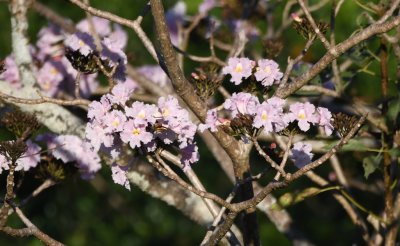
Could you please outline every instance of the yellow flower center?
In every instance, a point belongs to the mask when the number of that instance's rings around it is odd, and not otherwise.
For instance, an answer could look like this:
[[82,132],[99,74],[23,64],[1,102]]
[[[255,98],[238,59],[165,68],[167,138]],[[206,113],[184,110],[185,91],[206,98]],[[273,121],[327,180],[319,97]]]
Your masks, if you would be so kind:
[[264,69],[264,72],[269,73],[271,72],[271,68],[268,66],[267,65]]
[[239,73],[243,71],[243,67],[241,63],[238,63],[235,68],[235,72]]
[[48,90],[51,88],[51,84],[50,81],[46,81],[42,84],[42,88],[47,91]]
[[81,40],[79,40],[78,43],[80,47],[84,47],[85,45],[85,43]]
[[162,111],[162,115],[165,117],[169,116],[170,112],[169,112],[168,108],[164,108]]
[[112,122],[112,126],[116,127],[119,126],[120,123],[118,119],[116,119]]
[[139,135],[140,133],[140,129],[136,128],[135,128],[132,133],[134,134],[132,135]]
[[58,74],[58,71],[54,68],[53,67],[50,71],[51,74],[54,75]]
[[264,122],[265,121],[268,119],[268,116],[266,112],[264,110],[261,116],[261,118]]
[[142,110],[138,113],[137,117],[143,119],[145,118],[145,112],[146,111]]
[[304,110],[300,110],[298,114],[298,118],[302,120],[306,119],[306,115]]

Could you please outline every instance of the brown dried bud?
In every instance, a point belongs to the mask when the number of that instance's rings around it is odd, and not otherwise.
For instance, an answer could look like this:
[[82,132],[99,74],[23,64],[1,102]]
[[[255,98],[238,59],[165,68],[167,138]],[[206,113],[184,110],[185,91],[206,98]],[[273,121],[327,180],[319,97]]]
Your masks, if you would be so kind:
[[16,110],[11,112],[7,112],[1,120],[1,123],[4,124],[7,129],[13,133],[19,138],[21,137],[25,138],[22,140],[24,140],[30,136],[33,132],[39,129],[40,125],[35,115],[31,114],[25,113],[19,110]]
[[15,164],[18,159],[25,153],[27,149],[27,145],[22,141],[1,141],[0,144],[0,154],[2,155],[9,161],[13,164]]
[[[316,34],[314,29],[311,24],[306,18],[302,18],[297,16],[297,22],[296,20],[292,22],[294,29],[301,35],[306,39],[310,39]],[[324,34],[327,30],[329,26],[327,23],[321,22],[316,23],[316,24],[320,32]]]
[[6,70],[5,67],[5,62],[6,61],[2,60],[0,62],[0,74],[4,72]]
[[281,40],[277,39],[267,39],[263,41],[263,43],[264,49],[268,58],[275,58],[279,55],[283,48],[283,43]]
[[341,113],[333,114],[333,120],[332,124],[339,134],[342,137],[346,136],[355,125],[357,123],[358,119],[356,116],[352,116],[339,112]]
[[223,77],[219,76],[218,69],[219,71],[219,67],[214,65],[215,64],[206,64],[206,65],[196,69],[197,72],[193,72],[189,80],[194,85],[196,93],[201,99],[205,101],[213,95],[221,84],[223,79]]
[[71,64],[73,68],[84,74],[90,74],[98,72],[99,70],[95,57],[99,58],[98,57],[94,52],[90,53],[86,56],[81,54],[78,49],[75,51],[69,48],[65,48],[65,55]]
[[235,118],[231,120],[230,125],[230,126],[234,132],[238,135],[253,135],[253,126],[252,126],[254,118],[253,116],[249,115],[238,114]]
[[72,167],[72,165],[66,165],[57,160],[51,159],[51,160],[43,162],[39,165],[35,175],[35,177],[39,179],[44,180],[50,179],[56,182],[60,182],[65,179],[67,175],[70,172],[66,169],[69,167]]

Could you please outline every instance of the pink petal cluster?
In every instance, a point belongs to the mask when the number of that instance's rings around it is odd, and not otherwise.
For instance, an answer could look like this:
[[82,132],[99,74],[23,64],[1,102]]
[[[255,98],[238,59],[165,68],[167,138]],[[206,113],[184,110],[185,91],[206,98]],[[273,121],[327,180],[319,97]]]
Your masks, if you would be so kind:
[[61,135],[57,136],[52,134],[48,134],[44,135],[41,135],[36,138],[37,141],[43,141],[47,144],[47,148],[52,151],[50,152],[55,158],[60,160],[65,163],[73,162],[80,171],[82,179],[88,179],[93,178],[95,174],[101,167],[100,158],[97,153],[97,152],[93,150],[92,146],[78,137],[73,135]]
[[[15,171],[22,171],[20,170],[26,171],[37,166],[40,161],[40,153],[41,147],[30,140],[26,141],[27,149],[25,153],[18,159],[16,163],[17,165],[15,169]],[[0,174],[1,174],[3,170],[9,170],[9,165],[12,164],[8,161],[6,157],[0,154]]]
[[[256,129],[260,129],[262,128],[265,133],[280,132],[292,122],[296,122],[301,131],[307,132],[313,124],[324,128],[326,135],[331,135],[333,130],[332,119],[332,115],[327,108],[320,107],[316,107],[312,104],[308,102],[304,103],[297,102],[289,106],[289,112],[285,110],[286,101],[283,99],[275,97],[270,98],[265,101],[260,103],[257,97],[249,93],[239,92],[241,93],[233,93],[231,98],[225,100],[223,107],[231,113],[232,119],[238,116],[238,114],[249,115],[253,117],[253,121],[252,126]],[[199,130],[202,131],[209,129],[213,132],[217,131],[217,126],[230,121],[229,119],[222,120],[217,117],[217,109],[212,109],[207,112],[205,124],[199,124]]]
[[290,157],[294,163],[299,169],[310,163],[311,163],[313,156],[312,152],[311,154],[312,148],[311,144],[302,142],[298,142],[294,144],[292,149],[291,150],[291,155]]
[[331,123],[332,119],[332,115],[330,111],[326,108],[322,107],[318,107],[317,110],[317,117],[318,125],[324,128],[325,133],[328,137],[329,136],[332,134],[333,130],[334,129],[332,124]]
[[279,98],[273,97],[264,102],[257,107],[256,113],[254,119],[253,125],[255,128],[259,128],[263,127],[263,131],[267,133],[274,132],[278,132],[285,128],[289,124],[285,119],[285,115],[283,112],[283,108],[285,104],[285,100]]
[[129,181],[127,177],[128,168],[127,166],[123,167],[118,165],[114,163],[111,167],[112,175],[112,176],[114,183],[124,186],[126,189],[130,190],[130,185]]
[[55,94],[59,91],[59,86],[64,79],[64,75],[63,72],[58,69],[62,69],[59,62],[56,63],[46,62],[36,73],[37,82],[39,85],[41,89],[46,95],[51,97],[56,95]]
[[212,132],[216,132],[217,131],[217,127],[219,124],[219,122],[217,116],[217,109],[212,109],[207,111],[207,115],[206,117],[205,124],[199,124],[198,128],[200,132],[204,132],[207,128],[208,129]]
[[242,81],[242,79],[246,79],[252,75],[252,70],[254,66],[254,62],[247,58],[229,58],[228,63],[229,64],[222,69],[223,74],[230,74],[231,76],[231,80],[229,80],[235,84],[235,85],[239,85]]
[[[139,102],[134,102],[129,105],[128,100],[132,90],[126,83],[120,83],[113,89],[111,93],[103,96],[98,103],[96,100],[89,105],[88,116],[90,120],[86,127],[86,138],[91,147],[95,151],[102,151],[112,156],[112,159],[116,159],[119,155],[122,144],[128,145],[133,149],[139,150],[139,152],[151,152],[156,150],[159,144],[176,144],[180,149],[182,156],[181,161],[185,168],[189,168],[191,163],[198,161],[198,150],[194,140],[197,127],[190,121],[188,112],[180,106],[177,99],[171,96],[165,97],[161,97],[156,105]],[[114,167],[113,172],[113,177],[115,182],[127,187],[124,171],[119,167]]]
[[184,22],[184,19],[186,15],[186,11],[187,7],[185,2],[181,1],[178,1],[172,8],[167,11],[165,16],[168,29],[169,29],[170,36],[172,44],[176,46],[179,46],[180,40],[181,42],[179,35],[179,29],[183,26]]
[[304,103],[300,103],[298,102],[296,103],[295,103],[290,106],[290,110],[289,117],[291,122],[296,120],[298,121],[298,125],[301,130],[307,132],[310,128],[310,124],[315,124],[319,121],[317,121],[317,117],[315,113],[315,106],[312,104],[308,102]]
[[239,92],[241,93],[233,93],[231,97],[224,102],[224,108],[230,111],[233,119],[238,113],[246,115],[244,114],[254,115],[256,112],[257,108],[260,104],[258,98],[249,93]]
[[258,66],[256,69],[256,73],[254,74],[257,80],[261,82],[263,86],[267,87],[272,85],[275,83],[279,83],[280,79],[284,76],[283,75],[281,71],[280,73],[279,66],[275,61],[266,59],[262,59],[258,61]]
[[145,77],[158,85],[162,87],[169,83],[170,81],[168,77],[164,71],[160,66],[156,65],[146,65],[144,66],[138,67],[137,70],[140,73]]
[[[31,54],[36,62],[32,65],[37,81],[39,87],[45,95],[52,97],[57,96],[60,91],[69,94],[74,95],[75,89],[75,80],[78,73],[72,66],[64,55],[66,46],[73,50],[78,50],[83,56],[95,52],[94,38],[89,34],[90,30],[89,23],[86,19],[77,24],[78,32],[72,35],[68,35],[60,28],[53,24],[43,28],[39,31],[38,38],[35,46],[30,47]],[[104,49],[100,55],[102,59],[107,60],[109,66],[117,66],[116,72],[114,78],[118,81],[123,81],[126,79],[125,68],[127,61],[126,55],[123,51],[127,43],[127,33],[118,25],[111,26],[110,21],[96,17],[92,17],[96,30],[101,38]],[[0,79],[4,80],[16,88],[20,88],[21,86],[18,69],[12,57],[8,56],[5,60],[5,65],[6,71],[0,75]],[[82,97],[87,98],[96,90],[99,85],[97,78],[97,74],[82,74],[80,77],[80,93]],[[128,80],[132,87],[137,87],[136,82],[129,78]]]
[[222,69],[223,74],[231,74],[231,80],[235,85],[239,85],[242,81],[242,80],[254,75],[255,79],[260,82],[265,87],[271,86],[274,84],[278,84],[283,76],[283,74],[279,69],[279,65],[275,61],[267,59],[262,59],[258,60],[257,65],[255,69],[255,73],[253,74],[253,69],[256,63],[248,58],[230,58],[228,61],[228,65]]
[[22,85],[20,79],[18,68],[16,64],[12,55],[8,56],[7,56],[4,61],[4,66],[5,70],[4,72],[0,74],[0,80],[4,80],[5,81],[9,84],[16,89],[18,89],[22,87]]

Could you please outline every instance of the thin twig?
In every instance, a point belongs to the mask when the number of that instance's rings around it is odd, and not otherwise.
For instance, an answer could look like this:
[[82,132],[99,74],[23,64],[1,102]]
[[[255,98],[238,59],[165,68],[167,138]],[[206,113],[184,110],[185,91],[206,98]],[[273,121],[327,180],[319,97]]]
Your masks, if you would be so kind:
[[90,104],[90,101],[89,101],[85,99],[81,99],[65,100],[52,98],[41,95],[40,94],[40,98],[36,99],[29,99],[16,97],[0,92],[0,98],[5,99],[3,100],[9,101],[14,103],[29,104],[34,104],[51,103],[55,104],[60,105],[70,106],[85,105],[85,106]]
[[[284,154],[282,160],[280,164],[280,167],[283,171],[285,166],[286,165],[292,143],[294,135],[292,132],[289,136],[289,137]],[[279,171],[275,176],[274,179],[278,181],[281,175],[281,174]]]
[[329,42],[321,31],[318,27],[310,13],[308,9],[303,0],[298,0],[298,2],[304,12],[307,19],[310,23],[313,28],[315,33],[323,44],[327,50],[330,50],[331,46]]
[[271,167],[273,168],[280,173],[281,176],[285,178],[286,177],[286,173],[280,165],[278,164],[268,156],[259,144],[257,138],[255,137],[253,137],[252,140],[256,149],[261,156],[269,163],[270,163]]
[[121,17],[108,12],[97,9],[87,5],[82,2],[78,0],[70,0],[70,2],[74,4],[80,8],[88,12],[93,15],[107,19],[124,26],[126,26],[134,30],[134,31],[142,42],[145,47],[151,55],[155,61],[158,61],[158,57],[153,44],[141,27],[140,24],[142,20],[141,16],[140,16],[133,21]]

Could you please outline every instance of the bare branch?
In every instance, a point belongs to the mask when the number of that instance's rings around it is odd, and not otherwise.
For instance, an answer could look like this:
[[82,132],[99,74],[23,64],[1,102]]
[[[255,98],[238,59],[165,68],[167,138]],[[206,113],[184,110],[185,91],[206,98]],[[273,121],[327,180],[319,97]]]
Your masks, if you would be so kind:
[[279,88],[274,95],[283,98],[287,97],[299,89],[318,74],[330,64],[334,60],[342,54],[352,47],[369,38],[374,35],[384,33],[392,29],[400,24],[400,16],[397,16],[392,19],[386,22],[379,24],[380,23],[373,24],[359,32],[355,34],[351,37],[344,41],[333,47],[308,71],[299,77],[293,82],[286,86]]

